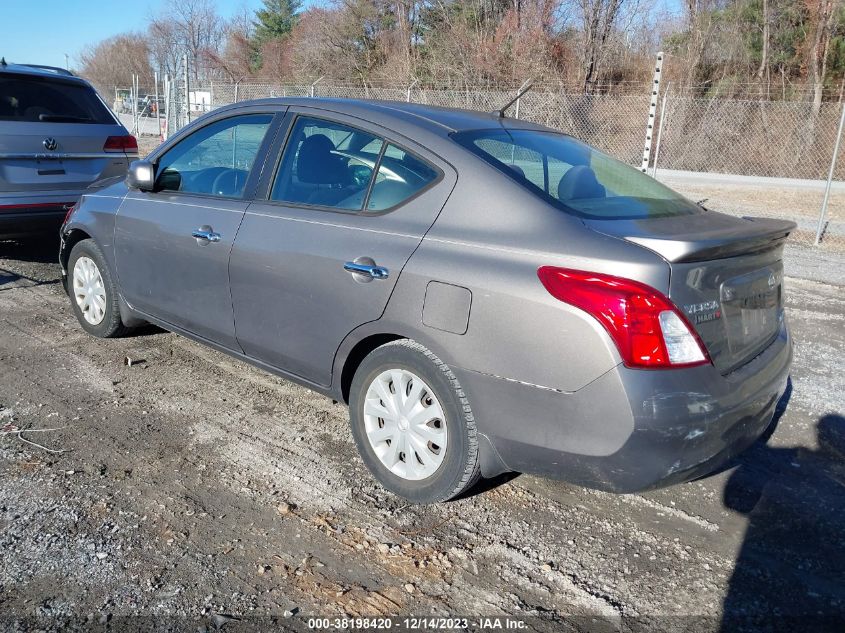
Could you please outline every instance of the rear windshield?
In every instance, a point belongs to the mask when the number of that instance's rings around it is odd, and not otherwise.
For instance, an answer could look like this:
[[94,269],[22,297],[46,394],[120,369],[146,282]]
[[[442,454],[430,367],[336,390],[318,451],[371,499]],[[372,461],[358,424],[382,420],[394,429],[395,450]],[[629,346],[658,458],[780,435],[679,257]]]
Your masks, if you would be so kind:
[[630,219],[684,215],[702,212],[700,207],[640,171],[563,134],[536,130],[517,130],[501,128],[454,133],[452,138],[536,194],[562,209],[592,219]]
[[107,109],[90,86],[45,78],[5,75],[0,75],[0,121],[40,122],[49,123],[78,123],[111,124],[116,123]]

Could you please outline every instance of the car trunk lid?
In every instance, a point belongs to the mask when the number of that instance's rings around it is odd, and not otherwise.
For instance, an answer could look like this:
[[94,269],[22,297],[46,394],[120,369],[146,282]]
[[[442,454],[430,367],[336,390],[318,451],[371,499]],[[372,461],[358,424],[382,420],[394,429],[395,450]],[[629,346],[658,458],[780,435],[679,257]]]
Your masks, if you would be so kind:
[[588,226],[596,231],[638,244],[657,253],[669,263],[671,271],[668,295],[696,329],[717,369],[726,374],[747,362],[767,347],[776,336],[783,317],[783,276],[782,251],[786,238],[796,225],[792,222],[761,218],[739,218],[711,212],[698,214],[621,220],[584,220]]
[[58,123],[54,124],[10,122],[0,121],[0,192],[14,192],[82,189],[101,178],[115,160],[125,164],[129,156],[122,151],[104,151],[104,143],[109,136],[125,136],[126,132],[121,125]]

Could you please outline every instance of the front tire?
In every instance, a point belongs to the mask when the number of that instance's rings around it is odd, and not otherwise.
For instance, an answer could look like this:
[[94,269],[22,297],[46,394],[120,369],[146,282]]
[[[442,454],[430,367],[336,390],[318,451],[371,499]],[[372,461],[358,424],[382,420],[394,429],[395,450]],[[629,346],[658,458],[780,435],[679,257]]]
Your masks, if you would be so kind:
[[478,442],[475,421],[468,401],[457,379],[449,367],[433,353],[415,341],[404,339],[383,345],[369,354],[357,369],[350,390],[350,417],[353,436],[363,460],[378,481],[388,490],[415,503],[434,503],[448,500],[470,488],[479,479]]
[[109,338],[123,335],[130,330],[122,322],[120,316],[118,291],[102,251],[92,239],[86,239],[75,244],[70,253],[68,264],[68,293],[74,313],[83,329],[90,334],[99,338]]

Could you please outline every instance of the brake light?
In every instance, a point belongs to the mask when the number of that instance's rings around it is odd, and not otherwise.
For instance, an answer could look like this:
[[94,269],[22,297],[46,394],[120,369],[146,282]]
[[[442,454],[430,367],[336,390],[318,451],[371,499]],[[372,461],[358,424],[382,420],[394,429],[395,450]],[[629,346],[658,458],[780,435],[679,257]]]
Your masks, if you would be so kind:
[[67,224],[72,214],[76,208],[77,204],[78,203],[72,203],[74,204],[66,205],[67,211],[65,217],[63,221],[63,225]]
[[131,135],[127,135],[123,136],[109,136],[106,141],[103,147],[103,151],[112,151],[137,152],[138,146],[136,138]]
[[626,366],[633,368],[649,368],[653,369],[702,365],[710,362],[706,349],[692,326],[669,299],[656,289],[636,281],[604,274],[547,266],[538,269],[538,277],[549,293],[559,300],[583,310],[599,321],[613,339]]

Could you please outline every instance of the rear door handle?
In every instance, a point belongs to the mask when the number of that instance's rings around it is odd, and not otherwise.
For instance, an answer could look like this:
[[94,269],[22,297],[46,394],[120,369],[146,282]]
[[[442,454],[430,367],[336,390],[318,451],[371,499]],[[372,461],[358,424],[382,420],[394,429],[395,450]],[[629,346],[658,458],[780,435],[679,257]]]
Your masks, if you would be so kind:
[[192,236],[200,240],[204,240],[210,242],[219,242],[221,238],[221,235],[210,230],[199,229],[192,232]]
[[353,261],[344,263],[344,269],[349,272],[366,276],[375,279],[387,279],[389,276],[389,270],[384,267],[357,263]]

